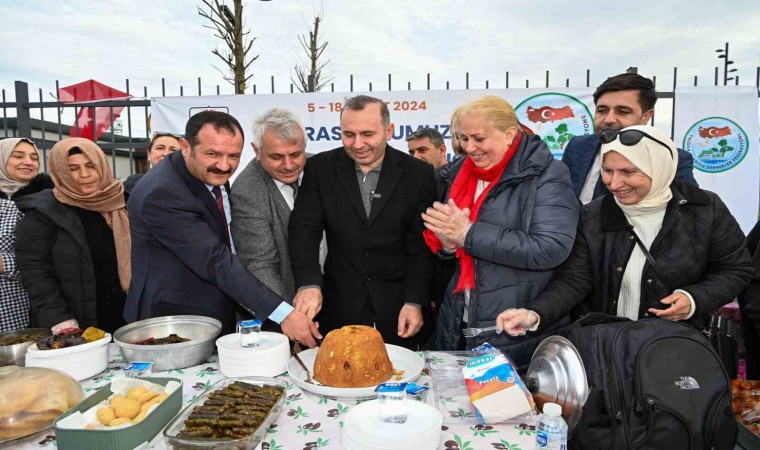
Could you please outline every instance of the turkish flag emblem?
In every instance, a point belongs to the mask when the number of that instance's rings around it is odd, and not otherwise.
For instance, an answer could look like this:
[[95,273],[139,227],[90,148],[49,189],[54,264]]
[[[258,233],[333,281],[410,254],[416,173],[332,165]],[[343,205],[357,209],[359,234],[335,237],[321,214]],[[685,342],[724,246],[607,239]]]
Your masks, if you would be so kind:
[[[118,118],[124,106],[113,107],[85,106],[80,109],[76,119],[70,130],[70,137],[81,137],[96,141],[112,126],[114,120]],[[58,89],[58,98],[63,103],[91,102],[109,100],[126,100],[132,97],[128,94],[103,84],[93,79]]]

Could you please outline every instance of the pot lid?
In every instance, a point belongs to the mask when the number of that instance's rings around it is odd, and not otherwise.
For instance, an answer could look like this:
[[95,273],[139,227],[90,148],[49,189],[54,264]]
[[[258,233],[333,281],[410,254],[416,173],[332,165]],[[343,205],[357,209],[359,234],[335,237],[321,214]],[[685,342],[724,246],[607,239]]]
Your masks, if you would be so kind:
[[544,403],[551,402],[559,404],[562,408],[562,414],[571,431],[579,420],[583,407],[589,395],[589,389],[585,370],[580,356],[577,350],[570,341],[560,336],[551,336],[540,342],[533,355],[525,379],[527,385],[537,405],[543,410]]

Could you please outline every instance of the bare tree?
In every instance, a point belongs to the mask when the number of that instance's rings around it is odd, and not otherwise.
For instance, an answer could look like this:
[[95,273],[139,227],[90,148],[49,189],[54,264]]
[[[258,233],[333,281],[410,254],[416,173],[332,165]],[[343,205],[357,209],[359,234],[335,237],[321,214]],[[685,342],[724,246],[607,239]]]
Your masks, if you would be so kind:
[[225,43],[227,49],[221,50],[217,47],[211,52],[222,60],[228,69],[227,73],[214,66],[222,75],[224,79],[234,86],[236,94],[244,94],[246,87],[246,83],[254,74],[247,74],[252,63],[257,59],[259,55],[254,56],[249,58],[249,53],[256,39],[248,37],[251,30],[243,31],[243,9],[242,0],[233,0],[234,14],[227,5],[221,4],[219,0],[202,0],[202,3],[209,7],[209,12],[205,11],[198,7],[198,14],[212,23],[203,27],[209,28],[215,31],[214,35]]
[[334,76],[331,73],[323,71],[330,61],[329,59],[325,61],[321,59],[324,52],[329,42],[320,43],[320,25],[323,21],[325,13],[321,12],[318,15],[315,11],[314,15],[313,28],[309,30],[309,36],[303,35],[298,36],[301,45],[305,52],[308,63],[302,58],[299,58],[302,63],[294,65],[295,78],[291,77],[291,79],[300,92],[318,92],[325,86],[334,80]]

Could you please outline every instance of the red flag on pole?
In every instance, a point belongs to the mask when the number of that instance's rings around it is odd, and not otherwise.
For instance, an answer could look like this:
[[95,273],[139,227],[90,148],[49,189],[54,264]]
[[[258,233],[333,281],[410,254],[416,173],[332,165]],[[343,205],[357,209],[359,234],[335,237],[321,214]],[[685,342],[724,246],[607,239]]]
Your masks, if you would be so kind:
[[[70,137],[81,137],[96,141],[112,126],[114,120],[118,118],[124,107],[98,107],[89,106],[81,108],[70,131]],[[59,100],[63,103],[69,103],[88,102],[108,100],[126,100],[132,97],[128,94],[103,84],[95,80],[92,79],[69,86],[59,88],[58,93]]]

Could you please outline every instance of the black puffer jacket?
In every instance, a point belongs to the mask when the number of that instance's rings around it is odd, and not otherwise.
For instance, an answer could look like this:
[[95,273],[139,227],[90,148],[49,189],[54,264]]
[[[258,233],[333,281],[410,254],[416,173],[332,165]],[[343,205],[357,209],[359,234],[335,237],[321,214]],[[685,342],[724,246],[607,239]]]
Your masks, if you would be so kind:
[[[475,327],[493,326],[498,314],[508,308],[527,307],[549,281],[554,268],[563,262],[571,251],[577,227],[580,205],[573,192],[567,167],[554,158],[539,136],[524,135],[515,154],[481,206],[477,222],[470,228],[465,239],[465,251],[475,259],[475,287],[471,292],[468,313],[469,325]],[[464,293],[453,294],[461,269],[457,263],[457,269],[449,284],[446,296],[441,306],[436,331],[436,347],[443,350],[455,350],[458,345],[464,309]],[[486,341],[508,353],[520,367],[528,362],[539,339],[533,336],[512,337],[505,334],[485,333],[466,341],[468,349]],[[449,187],[456,177],[465,159],[461,159],[446,173],[440,174]]]
[[54,185],[50,176],[44,173],[39,173],[36,177],[32,179],[28,185],[17,191],[9,198],[4,192],[0,192],[0,198],[5,199],[9,199],[15,202],[16,201],[28,195],[34,194],[46,189],[52,189]]
[[[646,317],[648,308],[664,309],[659,301],[679,288],[691,294],[696,304],[696,310],[689,322],[700,327],[709,312],[731,301],[748,285],[754,273],[751,259],[745,247],[745,236],[726,206],[716,194],[701,189],[690,183],[677,180],[671,186],[673,197],[668,204],[661,229],[649,250],[657,265],[655,271],[648,262],[643,269],[639,318]],[[613,194],[609,193],[583,207],[576,241],[570,256],[557,270],[548,286],[528,308],[537,312],[541,319],[538,332],[566,315],[576,306],[575,314],[580,315],[590,312],[602,312],[617,316],[617,302],[626,265],[636,244],[626,217],[614,200]]]
[[96,281],[92,259],[82,224],[74,207],[60,203],[54,196],[52,189],[22,198],[17,203],[18,208],[26,214],[17,226],[16,258],[22,281],[29,294],[33,313],[40,326],[49,328],[66,320],[76,319],[82,328],[96,325],[97,317]]

